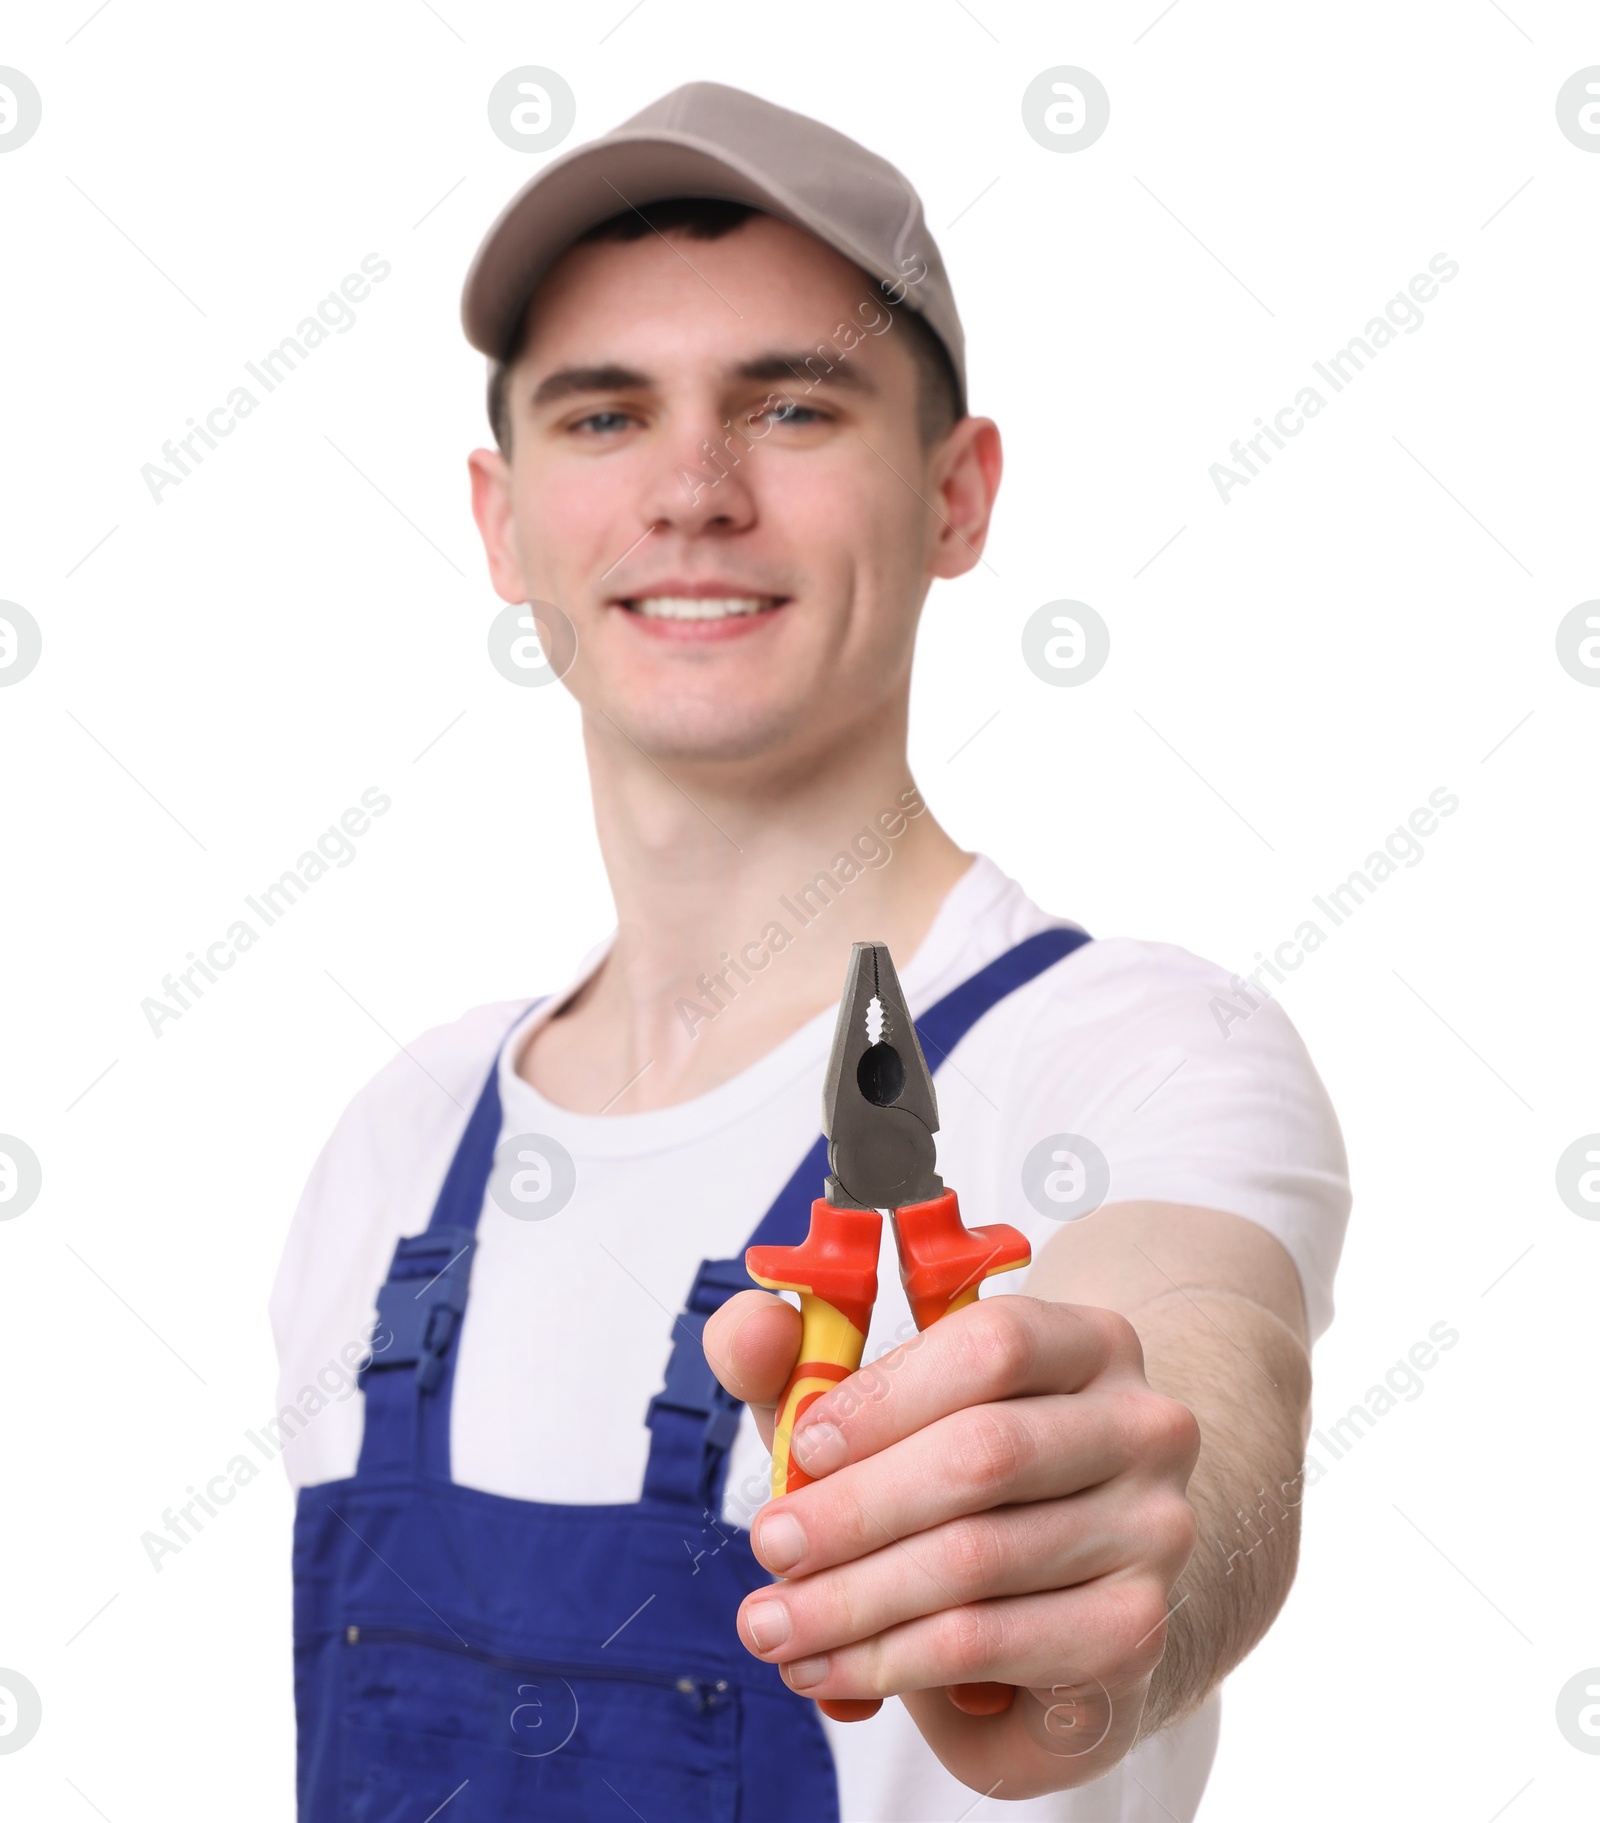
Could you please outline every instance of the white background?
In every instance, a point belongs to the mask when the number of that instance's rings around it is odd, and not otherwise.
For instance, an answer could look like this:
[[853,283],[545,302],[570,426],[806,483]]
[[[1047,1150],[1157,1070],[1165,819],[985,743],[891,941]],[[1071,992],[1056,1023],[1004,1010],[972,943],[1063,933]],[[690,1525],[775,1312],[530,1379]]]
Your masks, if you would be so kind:
[[[1556,1196],[1556,1158],[1600,1123],[1594,1045],[1596,690],[1557,665],[1556,623],[1594,595],[1599,164],[1556,130],[1556,90],[1600,54],[1594,7],[1552,0],[1310,4],[1161,4],[750,6],[679,0],[538,9],[465,0],[255,6],[8,3],[0,51],[44,96],[38,135],[0,162],[1,590],[43,626],[42,664],[0,700],[5,870],[0,1123],[43,1159],[43,1195],[0,1233],[5,1488],[0,1500],[0,1658],[43,1692],[41,1733],[0,1765],[0,1809],[17,1818],[287,1817],[293,1808],[288,1489],[272,1469],[156,1574],[139,1537],[231,1457],[275,1403],[265,1297],[297,1190],[340,1107],[401,1041],[477,1002],[552,986],[609,923],[569,699],[503,682],[484,651],[493,598],[468,512],[464,453],[482,441],[482,366],[457,329],[458,283],[483,227],[538,162],[490,134],[487,91],[512,66],[553,66],[577,93],[576,143],[685,79],[721,78],[814,113],[895,159],[922,189],[969,327],[973,405],[1001,421],[1010,465],[987,568],[934,594],[922,636],[912,734],[915,775],[948,827],[1096,933],[1155,937],[1248,968],[1439,785],[1462,807],[1282,990],[1341,1113],[1357,1191],[1334,1328],[1316,1350],[1318,1425],[1338,1416],[1439,1320],[1461,1341],[1307,1496],[1303,1570],[1282,1621],[1230,1685],[1207,1822],[1593,1815],[1600,1767],[1556,1730],[1556,1692],[1600,1657],[1595,1601],[1594,1310],[1599,1231]],[[158,1040],[139,1005],[371,785],[394,801],[357,850]],[[374,250],[393,275],[192,477],[153,503],[139,472]],[[1443,251],[1461,274],[1286,451],[1224,506],[1206,471]],[[1111,662],[1088,686],[1053,690],[1024,668],[1017,635],[1032,609],[1061,596],[1093,603],[1111,627]],[[1023,88],[1054,64],[1087,66],[1111,92],[1110,130],[1072,157],[1041,150],[1021,126]]]

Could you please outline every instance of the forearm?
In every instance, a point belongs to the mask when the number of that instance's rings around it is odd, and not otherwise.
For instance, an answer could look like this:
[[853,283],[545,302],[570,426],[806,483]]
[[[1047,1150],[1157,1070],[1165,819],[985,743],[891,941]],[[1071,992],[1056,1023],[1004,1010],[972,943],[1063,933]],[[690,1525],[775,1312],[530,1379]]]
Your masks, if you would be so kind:
[[1199,1522],[1196,1550],[1174,1589],[1163,1657],[1154,1674],[1138,1735],[1146,1737],[1188,1713],[1262,1638],[1283,1604],[1294,1576],[1298,1554],[1300,1479],[1310,1395],[1310,1366],[1303,1343],[1279,1317],[1240,1294],[1197,1288],[1170,1291],[1130,1313],[1145,1352],[1146,1375],[1152,1387],[1189,1405],[1201,1427],[1201,1452],[1187,1492]]

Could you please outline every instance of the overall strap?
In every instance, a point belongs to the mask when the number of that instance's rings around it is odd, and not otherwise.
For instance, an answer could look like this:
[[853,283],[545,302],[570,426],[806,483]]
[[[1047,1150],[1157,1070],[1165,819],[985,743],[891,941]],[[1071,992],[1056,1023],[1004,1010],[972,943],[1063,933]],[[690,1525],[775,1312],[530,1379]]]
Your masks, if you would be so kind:
[[[458,1336],[466,1307],[476,1229],[493,1164],[503,1118],[497,1078],[503,1039],[454,1153],[425,1230],[398,1240],[386,1282],[379,1288],[371,1354],[360,1375],[366,1413],[357,1474],[412,1468],[437,1479],[450,1479],[450,1417]],[[521,1023],[537,1001],[522,1006],[509,1030]]]
[[[674,1321],[672,1349],[662,1390],[652,1399],[645,1420],[652,1434],[643,1490],[648,1498],[686,1502],[703,1510],[714,1522],[720,1515],[727,1455],[738,1427],[740,1405],[723,1389],[706,1363],[701,1340],[707,1317],[738,1291],[756,1288],[745,1270],[743,1251],[736,1259],[702,1261],[685,1308]],[[1020,942],[950,991],[914,1022],[931,1072],[937,1072],[955,1046],[990,1009],[1091,939],[1083,930],[1056,925]],[[801,1245],[808,1231],[811,1206],[828,1171],[827,1137],[819,1135],[750,1236],[746,1245]]]

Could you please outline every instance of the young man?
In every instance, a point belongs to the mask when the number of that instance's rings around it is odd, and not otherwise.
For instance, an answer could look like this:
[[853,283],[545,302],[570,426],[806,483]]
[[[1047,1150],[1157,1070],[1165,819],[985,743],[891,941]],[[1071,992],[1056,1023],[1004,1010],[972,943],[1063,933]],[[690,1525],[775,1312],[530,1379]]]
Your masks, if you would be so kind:
[[[530,609],[577,702],[618,931],[553,995],[482,1007],[416,1041],[355,1098],[311,1174],[272,1297],[297,1515],[296,1663],[302,1817],[420,1817],[451,1801],[463,1817],[956,1819],[988,1797],[1019,1818],[1191,1818],[1217,1739],[1217,1683],[1271,1624],[1294,1572],[1312,1338],[1326,1326],[1349,1195],[1338,1125],[1296,1034],[1270,1001],[1222,1035],[1209,1007],[1228,977],[1171,945],[1082,936],[943,833],[908,776],[906,732],[915,626],[930,583],[963,575],[982,553],[1001,468],[996,425],[966,412],[960,320],[915,195],[893,168],[832,131],[734,90],[696,83],[543,170],[491,229],[466,285],[467,332],[491,358],[495,448],[470,457],[473,506],[498,596]],[[972,1221],[1009,1220],[1032,1240],[1034,1266],[917,1337],[889,1255],[861,1375],[815,1405],[794,1444],[813,1485],[764,1505],[773,1403],[796,1360],[799,1318],[738,1266],[764,1211],[791,1223],[823,1189],[804,1172],[844,967],[855,939],[887,942],[917,1016],[964,984],[967,1029],[939,1069],[939,1168]],[[379,1296],[362,1396],[305,1401],[319,1367],[358,1356]]]

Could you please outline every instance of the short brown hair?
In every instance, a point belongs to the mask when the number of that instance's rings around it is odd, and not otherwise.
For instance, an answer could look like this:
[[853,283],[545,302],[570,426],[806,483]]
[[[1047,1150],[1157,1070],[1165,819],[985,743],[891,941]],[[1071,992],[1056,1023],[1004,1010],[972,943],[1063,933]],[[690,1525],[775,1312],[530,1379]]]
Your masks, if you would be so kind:
[[[690,239],[716,240],[737,229],[750,217],[763,212],[751,205],[729,199],[676,196],[617,213],[585,231],[573,244],[637,241],[650,232],[682,231]],[[959,383],[942,340],[916,311],[902,305],[898,319],[917,370],[919,435],[925,447],[937,442],[961,416]],[[525,348],[530,312],[524,307],[510,345],[491,366],[487,397],[488,414],[498,448],[509,457],[513,430],[506,384],[509,371]],[[892,309],[882,286],[869,279],[885,308]]]

